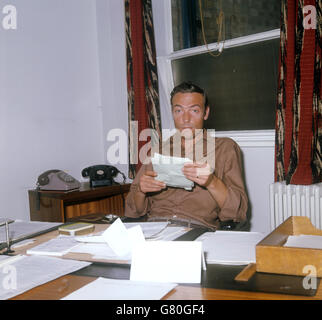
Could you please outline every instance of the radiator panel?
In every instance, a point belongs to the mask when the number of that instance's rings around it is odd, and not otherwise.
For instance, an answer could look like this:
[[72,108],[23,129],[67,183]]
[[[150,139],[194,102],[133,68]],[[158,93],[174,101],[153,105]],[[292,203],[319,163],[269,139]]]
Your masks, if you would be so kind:
[[319,229],[322,229],[322,183],[310,185],[287,185],[283,182],[277,182],[269,185],[270,204],[270,211],[271,231],[272,231],[289,217],[292,216],[305,216],[309,218],[314,226]]

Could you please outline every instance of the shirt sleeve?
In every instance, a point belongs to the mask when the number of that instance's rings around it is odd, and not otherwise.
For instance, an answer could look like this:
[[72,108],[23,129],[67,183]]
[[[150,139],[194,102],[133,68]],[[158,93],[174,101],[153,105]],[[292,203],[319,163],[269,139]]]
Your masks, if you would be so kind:
[[125,205],[125,216],[133,218],[138,218],[136,217],[144,216],[149,210],[149,197],[145,197],[144,206],[144,210],[141,212],[138,211],[136,207],[134,198],[136,193],[137,191],[138,193],[139,183],[140,177],[143,175],[146,170],[152,170],[152,166],[153,165],[150,164],[146,165],[142,165],[131,185],[130,190],[126,198]]
[[246,220],[246,215],[248,207],[248,198],[245,189],[244,182],[242,174],[242,165],[241,152],[239,146],[235,142],[231,140],[232,144],[227,149],[227,159],[225,162],[224,171],[223,175],[222,180],[228,189],[228,193],[227,197],[223,206],[218,214],[220,221],[231,220],[238,222]]

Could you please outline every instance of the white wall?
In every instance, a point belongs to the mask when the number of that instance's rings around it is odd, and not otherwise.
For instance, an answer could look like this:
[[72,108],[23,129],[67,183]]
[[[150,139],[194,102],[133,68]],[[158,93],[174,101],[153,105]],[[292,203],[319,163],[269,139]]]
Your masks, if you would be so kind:
[[271,232],[270,221],[269,185],[274,182],[274,142],[272,146],[267,146],[241,147],[243,153],[245,176],[246,177],[245,181],[249,199],[249,211],[251,215],[250,223],[251,223],[250,230],[267,233]]
[[[29,207],[27,190],[35,187],[37,176],[44,171],[50,169],[62,169],[81,180],[81,169],[88,165],[104,161],[102,127],[102,111],[100,105],[96,19],[95,1],[81,0],[30,0],[26,1],[10,0],[10,4],[17,8],[17,30],[4,30],[0,24],[0,148],[1,152],[0,163],[0,216],[24,219],[29,219]],[[9,2],[0,0],[0,11]]]
[[[127,92],[126,57],[125,40],[124,1],[116,0],[96,0],[99,62],[100,82],[101,101],[103,121],[104,156],[105,163],[114,165],[127,176],[128,174],[128,115]],[[108,135],[113,133],[120,134],[120,139],[115,136],[111,136],[108,141]],[[118,174],[117,181],[122,181],[122,177]],[[114,164],[113,160],[121,160]],[[115,149],[119,149],[119,152],[114,152]]]

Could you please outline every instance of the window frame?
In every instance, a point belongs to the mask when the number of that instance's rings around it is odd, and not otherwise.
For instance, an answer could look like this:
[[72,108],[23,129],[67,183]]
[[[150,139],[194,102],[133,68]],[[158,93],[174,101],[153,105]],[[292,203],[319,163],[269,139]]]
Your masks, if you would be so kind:
[[[169,99],[174,83],[171,62],[175,59],[206,53],[209,50],[216,52],[223,45],[223,50],[231,48],[280,38],[280,29],[274,29],[267,31],[222,41],[196,47],[174,51],[173,48],[172,21],[172,15],[171,0],[153,0],[154,19],[158,21],[155,24],[155,31],[157,47],[157,59],[159,83],[160,105],[162,106],[161,113],[163,127],[169,129],[173,129],[174,125],[172,119],[171,107]],[[216,136],[229,136],[237,142],[241,142],[244,147],[248,147],[265,146],[270,147],[274,145],[275,141],[275,129],[266,129],[264,130],[256,130],[216,131]],[[163,137],[165,140],[167,137]]]

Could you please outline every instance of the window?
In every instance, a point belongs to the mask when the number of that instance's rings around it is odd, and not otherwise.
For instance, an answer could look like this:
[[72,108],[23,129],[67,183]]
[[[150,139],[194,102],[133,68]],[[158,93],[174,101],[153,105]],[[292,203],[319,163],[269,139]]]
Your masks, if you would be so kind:
[[275,125],[275,109],[277,90],[277,72],[279,39],[267,41],[241,46],[226,50],[224,54],[214,58],[207,53],[172,60],[172,67],[174,83],[178,84],[187,79],[194,81],[207,90],[211,110],[210,114],[206,124],[206,128],[214,128],[217,130],[249,130],[272,129]]
[[[159,73],[165,93],[169,94],[173,86],[185,80],[193,81],[206,89],[212,109],[210,116],[206,124],[207,128],[214,128],[218,131],[257,130],[275,129],[275,114],[278,78],[278,67],[280,27],[280,0],[168,0],[168,6],[169,20],[172,25],[172,32],[168,35],[171,39],[169,54],[158,57]],[[223,45],[223,52],[217,51]],[[202,12],[199,6],[201,1]]]
[[221,23],[222,21],[222,37],[226,40],[263,32],[279,28],[280,24],[280,0],[185,0],[171,0],[172,22],[173,45],[174,51],[204,45],[202,30],[202,23],[204,26],[205,37],[208,43],[214,43],[218,41]]

